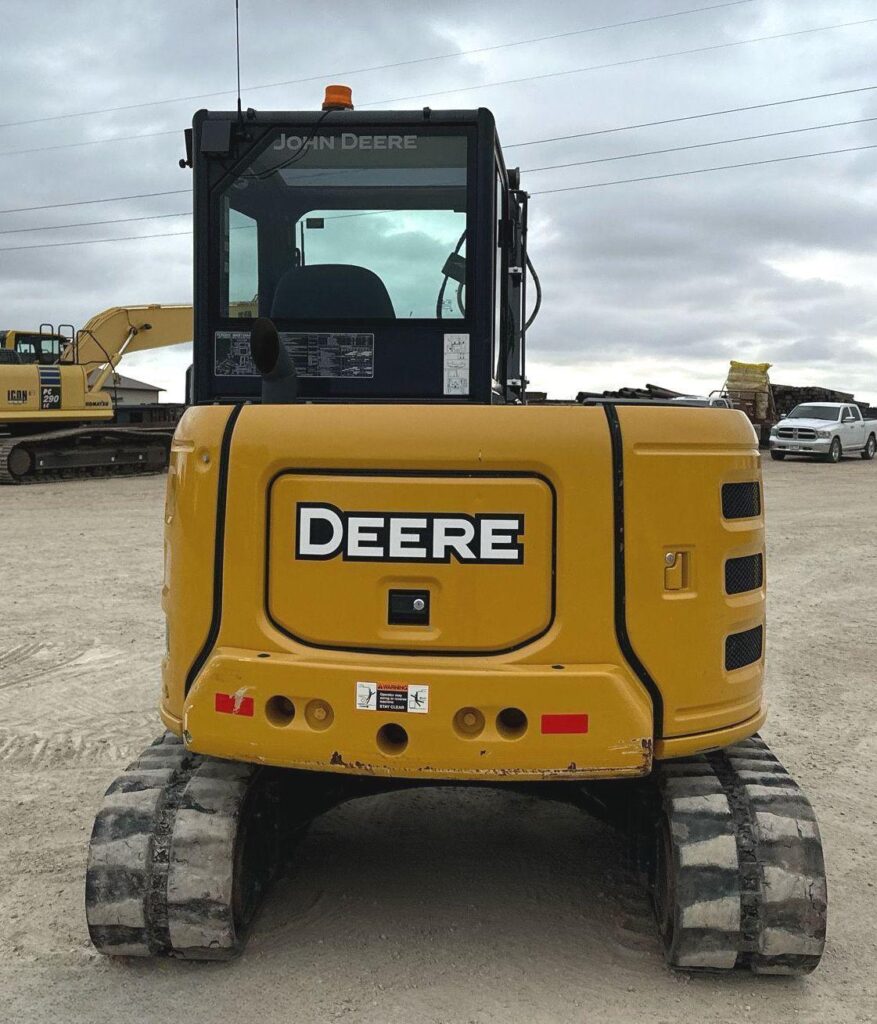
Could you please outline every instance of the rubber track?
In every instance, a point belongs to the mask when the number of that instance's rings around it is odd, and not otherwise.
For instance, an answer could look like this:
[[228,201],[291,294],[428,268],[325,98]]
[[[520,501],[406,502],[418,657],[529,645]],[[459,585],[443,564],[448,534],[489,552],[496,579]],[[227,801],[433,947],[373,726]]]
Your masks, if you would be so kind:
[[[0,437],[0,484],[27,484],[54,481],[71,477],[88,478],[95,476],[125,475],[166,471],[174,427],[143,427],[95,426],[53,431],[16,437]],[[56,447],[59,443],[70,444],[72,453],[79,442],[86,442],[92,438],[100,444],[115,441],[121,446],[133,443],[157,442],[166,444],[167,453],[164,463],[161,467],[135,464],[105,465],[94,467],[78,467],[74,466],[41,471],[32,464],[30,469],[25,475],[15,475],[9,467],[10,457],[16,448],[46,445]]]
[[749,969],[758,974],[805,975],[818,965],[825,943],[827,896],[824,863],[818,827],[810,804],[763,740],[756,736],[725,750],[662,764],[656,770],[661,809],[670,844],[675,883],[671,909],[672,931],[665,938],[668,961],[677,968],[699,970]]
[[259,767],[189,754],[175,736],[167,734],[147,749],[108,789],[92,830],[86,879],[86,914],[91,941],[103,954],[133,956],[174,956],[195,959],[228,959],[241,951],[246,936],[237,930],[234,887],[238,884],[236,846],[242,813]]

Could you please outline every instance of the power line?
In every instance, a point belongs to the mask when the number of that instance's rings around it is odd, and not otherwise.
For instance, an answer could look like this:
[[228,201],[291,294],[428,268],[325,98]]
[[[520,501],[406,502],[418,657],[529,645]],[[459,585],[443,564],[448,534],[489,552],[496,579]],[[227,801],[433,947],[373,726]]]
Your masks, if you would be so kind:
[[191,193],[191,188],[136,194],[124,196],[106,197],[88,200],[71,201],[62,203],[37,205],[28,207],[0,209],[0,214],[28,212],[50,209],[66,208],[85,205],[123,201],[134,199],[150,198],[187,193]]
[[522,173],[530,174],[552,170],[625,160],[634,158],[667,154],[716,146],[778,137],[824,129],[872,122],[877,121],[877,116],[873,117],[817,125],[740,137],[639,152],[530,168],[522,168]]
[[787,156],[690,170],[586,184],[549,189],[531,193],[534,196],[612,186],[622,184],[643,182],[733,169],[744,168],[824,156],[850,153],[877,148],[877,143],[848,148]]
[[191,237],[192,231],[163,233],[85,240],[81,240],[50,243],[42,243],[35,245],[7,247],[0,248],[0,252],[17,251],[32,249],[38,249],[84,245],[137,240],[143,240],[155,238],[178,237],[186,236]]
[[[531,193],[534,196],[597,188],[671,178],[779,163],[811,158],[870,150],[877,148],[876,143],[847,148],[786,156],[690,170],[631,178],[549,189]],[[192,236],[189,231],[83,240],[0,248],[0,252],[61,247],[158,238]]]
[[465,92],[469,92],[493,87],[526,83],[594,71],[634,65],[675,57],[711,52],[761,42],[782,39],[849,27],[856,27],[877,22],[877,17],[852,22],[840,23],[716,44],[657,54],[571,69],[565,71],[545,73],[512,79],[483,83],[438,91],[415,94],[359,104],[359,108],[380,106],[388,104]]
[[179,217],[192,216],[191,210],[178,213],[156,214],[144,216],[111,219],[88,222],[78,222],[66,224],[49,225],[0,230],[0,235],[67,229],[72,228],[97,226],[113,224],[138,222]]
[[655,127],[730,114],[770,108],[807,101],[829,98],[877,90],[877,85],[867,86],[785,99],[701,113],[607,128],[572,134],[511,144],[503,146],[503,150],[577,139],[645,128]]
[[175,136],[182,134],[183,129],[172,129],[124,136],[113,136],[101,139],[96,139],[15,150],[0,152],[0,158],[81,147],[111,143],[174,135]]
[[[0,230],[0,235],[60,230],[75,228],[139,222],[162,219],[185,217],[189,217],[193,215],[191,210],[176,213],[156,214],[133,217],[117,218],[88,222],[78,222]],[[329,221],[392,214],[393,210],[381,210],[361,211],[353,213],[331,215],[321,218]],[[243,225],[233,225],[229,230],[253,230],[257,227],[254,223]]]
[[[725,2],[655,15],[518,40],[505,43],[353,69],[323,73],[302,78],[245,87],[246,92],[296,85],[350,75],[389,70],[418,64],[468,56],[542,42],[550,41],[651,22],[664,20],[748,4],[757,0],[725,0]],[[232,91],[224,90],[144,102],[2,123],[0,128],[14,127],[78,117],[125,111],[221,96],[233,95]]]
[[[669,118],[648,122],[641,122],[571,134],[513,143],[502,147],[506,150],[544,144],[667,125],[731,114],[763,109],[828,98],[850,95],[877,90],[877,84],[808,95]],[[0,214],[10,214],[106,203],[190,193],[190,188],[181,189],[66,202],[25,207],[0,209]],[[85,142],[70,145],[85,145]],[[95,140],[100,141],[116,141],[112,140]],[[147,136],[133,136],[137,138]]]
[[[842,121],[706,142],[563,163],[522,169],[522,173],[528,174],[650,156],[667,154],[710,147],[772,138],[837,127],[841,127],[877,121],[877,116],[864,118]],[[109,219],[88,222],[79,222],[0,230],[0,235],[24,233],[137,222],[178,217],[191,216],[191,211]],[[325,218],[331,220],[363,217],[386,211],[371,211],[349,214],[342,214]]]
[[[504,150],[625,132],[639,129],[656,127],[736,113],[746,112],[828,98],[833,98],[877,90],[877,84],[759,103],[651,121],[611,127],[503,145]],[[0,152],[0,158],[63,149],[181,134],[183,129],[144,133],[135,135],[114,137],[19,150]],[[34,207],[21,210],[0,210],[0,213],[13,212],[25,212],[30,209],[41,209],[50,207]],[[119,198],[141,198],[139,196]]]
[[[483,83],[436,92],[423,93],[360,104],[360,107],[373,107],[435,96],[517,84],[649,62],[674,57],[714,51],[753,43],[773,40],[877,22],[877,17],[860,21],[830,25],[682,50],[607,63],[513,79]],[[672,118],[640,125],[628,126],[511,145],[505,148],[583,137],[590,135],[654,126],[738,111],[743,111],[811,99],[850,94],[875,88],[870,86],[859,89],[843,90],[769,104],[760,104],[692,116],[688,118]],[[0,152],[0,158],[66,149],[174,135],[182,129],[175,129],[36,147]],[[31,122],[14,122],[20,124]]]

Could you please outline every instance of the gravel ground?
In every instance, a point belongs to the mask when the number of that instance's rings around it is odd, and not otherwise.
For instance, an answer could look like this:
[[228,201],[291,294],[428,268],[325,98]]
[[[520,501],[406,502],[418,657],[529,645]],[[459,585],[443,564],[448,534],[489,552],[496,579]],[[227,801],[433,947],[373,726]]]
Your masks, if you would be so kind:
[[275,891],[259,920],[246,955],[231,965],[110,961],[94,953],[88,942],[83,913],[83,874],[91,819],[111,778],[160,730],[156,710],[163,627],[160,611],[162,477],[0,488],[3,537],[0,637],[0,1002],[10,1022],[219,1022],[241,1017],[262,1022],[372,1022],[382,1024],[581,1021],[698,1024],[715,1021],[848,1022],[877,1019],[877,891],[873,861],[877,820],[877,690],[874,671],[877,642],[877,552],[869,527],[877,486],[877,464],[850,459],[837,466],[792,462],[765,464],[771,589],[767,672],[772,714],[763,733],[808,793],[820,818],[829,868],[830,940],[821,968],[806,980],[674,975],[665,968],[643,896],[618,871],[619,847],[611,832],[572,810],[497,791],[420,791],[375,798],[339,808],[317,822],[302,847],[298,871]]

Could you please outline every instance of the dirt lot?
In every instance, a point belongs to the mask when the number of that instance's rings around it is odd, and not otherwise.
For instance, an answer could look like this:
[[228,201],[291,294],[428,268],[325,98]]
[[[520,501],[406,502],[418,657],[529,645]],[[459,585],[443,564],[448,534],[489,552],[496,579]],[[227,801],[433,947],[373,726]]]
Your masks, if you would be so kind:
[[298,872],[281,885],[260,918],[246,955],[232,965],[112,962],[91,951],[83,914],[83,875],[88,833],[104,789],[121,768],[159,731],[156,709],[163,626],[159,605],[163,478],[129,479],[0,489],[3,544],[0,632],[0,1005],[8,1022],[218,1022],[241,1019],[271,1022],[571,1022],[851,1022],[877,1019],[877,888],[874,869],[877,832],[877,554],[872,527],[877,489],[877,464],[854,459],[837,466],[768,462],[765,467],[771,577],[768,681],[773,713],[764,734],[808,792],[820,818],[829,865],[830,941],[822,967],[807,980],[675,976],[664,967],[644,900],[617,872],[619,848],[611,832],[571,810],[500,792],[422,791],[358,802],[320,819],[304,843]]

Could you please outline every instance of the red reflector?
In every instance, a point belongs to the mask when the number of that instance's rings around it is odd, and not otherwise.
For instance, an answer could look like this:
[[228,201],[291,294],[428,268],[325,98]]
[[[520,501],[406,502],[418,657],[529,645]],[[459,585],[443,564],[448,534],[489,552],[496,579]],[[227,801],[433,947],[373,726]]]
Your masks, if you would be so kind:
[[239,698],[232,694],[215,693],[215,710],[220,713],[235,714],[250,717],[254,716],[254,699],[251,697],[245,697]]
[[541,720],[541,733],[546,734],[583,734],[588,732],[589,724],[589,718],[587,714],[543,714]]

